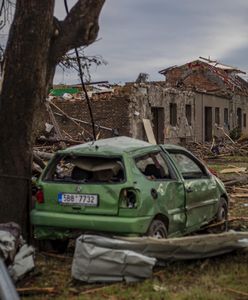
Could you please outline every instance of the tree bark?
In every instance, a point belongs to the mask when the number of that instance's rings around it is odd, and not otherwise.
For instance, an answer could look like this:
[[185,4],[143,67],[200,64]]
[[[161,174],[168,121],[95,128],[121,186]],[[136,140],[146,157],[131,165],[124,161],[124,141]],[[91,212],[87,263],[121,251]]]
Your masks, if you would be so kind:
[[52,81],[57,63],[66,52],[75,46],[88,45],[96,39],[98,30],[98,18],[105,0],[79,0],[64,21],[56,22],[53,16],[54,6],[54,0],[17,0],[14,19],[10,30],[5,59],[4,72],[0,94],[0,223],[14,221],[21,225],[23,232],[27,232],[29,214],[32,150],[32,130],[34,122],[34,117],[47,96],[48,88]]

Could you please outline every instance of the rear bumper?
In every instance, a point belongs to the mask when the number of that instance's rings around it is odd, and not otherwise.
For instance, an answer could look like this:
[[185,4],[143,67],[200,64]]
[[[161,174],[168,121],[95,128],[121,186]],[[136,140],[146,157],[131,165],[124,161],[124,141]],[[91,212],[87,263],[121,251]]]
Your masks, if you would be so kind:
[[140,217],[129,217],[109,216],[87,215],[83,215],[59,213],[50,212],[33,209],[31,213],[31,222],[34,226],[34,233],[36,238],[48,238],[52,236],[56,236],[60,238],[67,237],[71,235],[74,230],[86,231],[103,232],[108,232],[120,234],[145,234],[147,231],[149,226],[152,219],[152,216]]

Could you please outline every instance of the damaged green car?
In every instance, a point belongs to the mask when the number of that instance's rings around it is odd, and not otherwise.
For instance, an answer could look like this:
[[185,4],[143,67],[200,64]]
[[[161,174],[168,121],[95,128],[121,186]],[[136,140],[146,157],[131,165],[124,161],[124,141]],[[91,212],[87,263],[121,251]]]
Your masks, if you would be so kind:
[[228,209],[228,196],[223,184],[218,178],[209,171],[207,167],[188,151],[184,148],[174,145],[152,145],[146,142],[126,137],[117,137],[88,143],[58,151],[45,169],[38,182],[38,188],[35,207],[31,213],[31,221],[34,226],[34,234],[37,239],[66,239],[83,232],[98,232],[126,235],[146,235],[161,238],[180,236],[190,233],[215,220],[219,221],[227,219]]

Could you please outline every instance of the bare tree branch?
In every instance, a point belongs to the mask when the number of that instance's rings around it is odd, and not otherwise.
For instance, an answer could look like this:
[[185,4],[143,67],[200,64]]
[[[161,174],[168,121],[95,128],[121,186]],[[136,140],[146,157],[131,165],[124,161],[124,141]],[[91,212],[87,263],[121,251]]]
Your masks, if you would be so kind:
[[51,56],[52,60],[58,63],[63,56],[70,50],[82,46],[86,46],[94,42],[97,36],[99,28],[98,19],[105,0],[79,0],[70,11],[64,21],[57,23],[56,28],[56,35],[53,43],[51,49]]

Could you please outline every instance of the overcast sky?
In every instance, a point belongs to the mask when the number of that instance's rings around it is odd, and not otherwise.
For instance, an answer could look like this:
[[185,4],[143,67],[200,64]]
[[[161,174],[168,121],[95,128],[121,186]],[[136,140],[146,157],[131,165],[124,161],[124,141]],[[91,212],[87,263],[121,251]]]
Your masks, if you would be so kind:
[[[140,72],[148,73],[151,80],[162,80],[163,78],[158,71],[169,66],[182,64],[198,58],[200,56],[210,57],[248,72],[248,0],[139,0],[106,0],[100,18],[100,29],[98,37],[100,40],[87,48],[86,55],[101,55],[109,64],[92,69],[92,80],[108,80],[115,83],[135,80]],[[78,82],[77,74],[66,74],[59,70],[56,76],[56,82],[71,83]],[[59,18],[63,18],[64,6],[62,0],[56,0],[56,13]],[[76,0],[68,0],[68,4],[73,4]]]

